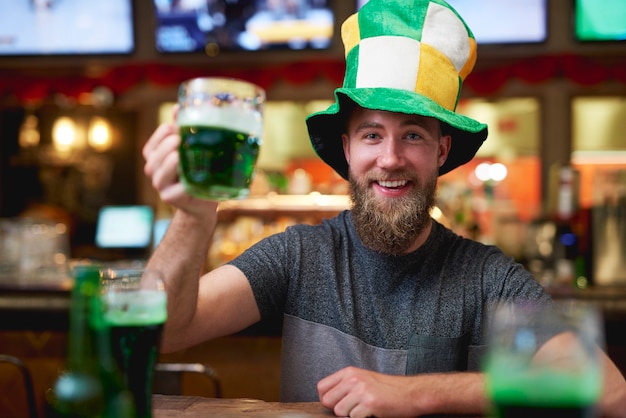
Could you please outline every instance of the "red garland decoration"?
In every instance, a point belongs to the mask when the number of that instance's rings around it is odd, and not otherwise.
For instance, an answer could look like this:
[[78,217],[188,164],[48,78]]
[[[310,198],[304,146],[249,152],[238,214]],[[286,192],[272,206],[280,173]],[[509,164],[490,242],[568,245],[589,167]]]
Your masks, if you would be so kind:
[[492,95],[502,88],[507,81],[509,76],[509,70],[506,68],[500,67],[498,68],[488,69],[471,73],[464,82],[464,86],[468,87],[479,95],[488,96]]
[[597,84],[609,78],[611,73],[611,70],[589,59],[577,56],[570,55],[562,57],[562,65],[565,76],[578,84],[585,86],[589,86]]
[[516,65],[510,66],[509,71],[516,77],[527,83],[536,84],[544,82],[558,74],[559,64],[559,58],[552,56],[542,57],[530,58],[524,61],[523,65]]
[[[174,86],[186,79],[201,76],[224,76],[245,79],[268,89],[279,80],[298,86],[322,78],[337,86],[342,85],[345,68],[343,61],[330,60],[325,61],[293,63],[251,70],[213,70],[202,67],[177,66],[157,63],[135,63],[112,68],[101,77],[93,78],[82,76],[35,77],[31,75],[24,75],[12,70],[0,70],[0,97],[15,97],[21,102],[37,102],[57,93],[76,99],[81,94],[91,92],[95,87],[102,86],[110,88],[115,95],[120,95],[143,83],[164,87]],[[535,84],[545,82],[551,78],[564,77],[580,85],[589,86],[614,79],[626,85],[626,58],[622,58],[611,64],[598,63],[589,58],[572,55],[534,57],[520,60],[514,63],[493,68],[476,70],[465,80],[465,86],[471,89],[478,94],[488,96],[494,94],[505,85],[508,80],[516,78],[528,83]]]
[[613,67],[612,71],[612,75],[614,78],[622,83],[626,84],[626,65],[618,65]]

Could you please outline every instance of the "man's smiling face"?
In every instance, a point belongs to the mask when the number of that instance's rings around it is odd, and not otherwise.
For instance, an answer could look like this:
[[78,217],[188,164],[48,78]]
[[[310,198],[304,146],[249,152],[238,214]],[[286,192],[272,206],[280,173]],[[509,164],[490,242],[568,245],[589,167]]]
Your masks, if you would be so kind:
[[350,180],[353,203],[353,217],[358,232],[367,247],[382,253],[397,255],[413,251],[425,238],[424,233],[430,225],[430,210],[434,204],[439,167],[445,162],[450,148],[450,136],[441,136],[440,123],[435,119],[416,115],[370,110],[356,107],[348,120],[347,133],[342,136],[344,152],[350,168]]

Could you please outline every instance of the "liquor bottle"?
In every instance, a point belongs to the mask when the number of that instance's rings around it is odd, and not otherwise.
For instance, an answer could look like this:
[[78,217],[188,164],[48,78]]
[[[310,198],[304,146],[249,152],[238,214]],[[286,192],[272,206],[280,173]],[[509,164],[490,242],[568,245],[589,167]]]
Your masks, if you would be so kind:
[[579,173],[570,166],[562,166],[559,170],[558,192],[555,219],[556,228],[554,250],[556,279],[558,284],[571,285],[578,287],[586,287],[588,283],[585,258],[586,218],[578,203],[578,191]]
[[50,417],[83,418],[134,417],[134,408],[131,395],[123,386],[114,367],[114,361],[110,352],[110,337],[108,328],[97,317],[100,313],[99,303],[100,279],[99,270],[92,266],[78,266],[75,271],[75,281],[71,297],[70,317],[67,359],[65,369],[60,375],[46,394],[46,415]]

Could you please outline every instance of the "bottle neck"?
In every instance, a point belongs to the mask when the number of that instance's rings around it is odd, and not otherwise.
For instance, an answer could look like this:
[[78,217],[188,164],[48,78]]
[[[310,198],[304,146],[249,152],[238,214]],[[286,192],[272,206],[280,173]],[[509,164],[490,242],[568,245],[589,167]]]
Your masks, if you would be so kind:
[[575,187],[576,187],[575,180],[575,173],[572,167],[567,166],[560,169],[559,178],[556,217],[558,221],[567,222],[571,220],[575,213],[576,209],[575,198],[576,198]]
[[98,296],[100,287],[99,283],[100,281],[98,270],[94,268],[82,267],[75,275],[75,282],[72,294],[70,316],[69,338],[68,345],[68,369],[78,371],[78,370],[93,371],[97,369],[96,348],[98,345],[95,339],[96,336],[90,324],[90,316],[94,299]]

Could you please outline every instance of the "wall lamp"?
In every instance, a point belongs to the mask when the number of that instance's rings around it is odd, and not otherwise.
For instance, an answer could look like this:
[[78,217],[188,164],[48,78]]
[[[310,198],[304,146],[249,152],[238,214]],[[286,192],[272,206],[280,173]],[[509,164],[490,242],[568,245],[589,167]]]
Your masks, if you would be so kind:
[[112,144],[112,131],[111,126],[108,120],[102,117],[97,116],[92,118],[90,121],[88,131],[88,145],[98,152],[103,152],[109,150]]
[[78,143],[78,133],[76,123],[72,118],[64,116],[65,117],[59,117],[54,123],[52,129],[52,140],[54,149],[60,153],[69,153],[74,149],[79,148]]
[[112,145],[112,128],[110,123],[106,118],[98,116],[92,117],[86,125],[70,117],[66,116],[62,116],[55,121],[52,128],[52,141],[55,150],[61,154],[67,154],[75,150],[78,151],[89,147],[98,152],[103,152],[109,150]]

